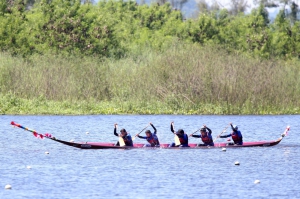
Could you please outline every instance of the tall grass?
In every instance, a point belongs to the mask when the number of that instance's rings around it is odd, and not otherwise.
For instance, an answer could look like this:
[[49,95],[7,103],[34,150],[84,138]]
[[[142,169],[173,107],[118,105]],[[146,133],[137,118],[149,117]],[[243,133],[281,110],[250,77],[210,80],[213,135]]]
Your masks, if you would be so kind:
[[151,114],[170,114],[174,113],[183,114],[294,114],[299,113],[300,101],[298,97],[300,93],[300,65],[298,61],[258,60],[237,54],[229,54],[216,46],[207,46],[201,47],[190,44],[174,43],[174,45],[163,52],[159,52],[146,48],[141,50],[139,54],[130,55],[120,60],[101,60],[90,57],[84,58],[55,56],[51,55],[36,55],[26,59],[11,56],[5,53],[0,53],[0,106],[0,113],[65,114],[107,114],[128,113]]

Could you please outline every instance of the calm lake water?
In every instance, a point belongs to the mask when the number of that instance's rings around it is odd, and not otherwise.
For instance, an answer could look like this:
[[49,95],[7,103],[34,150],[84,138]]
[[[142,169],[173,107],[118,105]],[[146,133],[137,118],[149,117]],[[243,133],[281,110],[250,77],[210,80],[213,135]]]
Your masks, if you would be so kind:
[[[106,198],[226,198],[300,198],[300,140],[299,136],[300,128],[300,115],[258,116],[192,116],[170,115],[94,115],[92,116],[0,116],[0,155],[1,159],[0,174],[0,199],[20,199],[28,198],[32,199],[85,198],[91,199]],[[118,138],[113,135],[113,123],[118,123],[120,129],[124,128],[133,135],[139,132],[151,121],[157,129],[161,143],[169,143],[173,142],[174,137],[170,131],[170,122],[174,121],[176,129],[183,128],[187,133],[192,133],[204,124],[212,129],[214,137],[220,133],[231,122],[238,125],[243,135],[244,141],[277,140],[288,125],[292,126],[290,132],[279,145],[271,147],[262,147],[227,149],[226,153],[219,149],[198,149],[176,150],[161,149],[103,150],[82,150],[63,145],[47,139],[41,140],[33,137],[31,133],[18,128],[12,128],[10,124],[11,120],[40,133],[50,133],[56,137],[65,140],[111,142],[116,142]],[[190,143],[197,143],[200,139],[190,138]],[[8,183],[12,186],[11,190],[3,189]],[[145,143],[145,141],[137,138],[134,142]],[[226,142],[226,139],[219,138],[217,142]],[[239,161],[240,165],[236,166],[234,161]],[[259,180],[260,184],[255,184],[254,180]]]

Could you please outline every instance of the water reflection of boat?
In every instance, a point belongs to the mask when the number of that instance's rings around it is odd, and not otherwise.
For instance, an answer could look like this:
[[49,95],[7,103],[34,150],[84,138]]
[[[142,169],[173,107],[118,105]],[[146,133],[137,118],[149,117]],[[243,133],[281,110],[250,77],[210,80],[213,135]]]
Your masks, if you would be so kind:
[[285,135],[286,135],[290,128],[289,126],[285,129],[284,133],[277,140],[267,141],[245,142],[244,141],[243,145],[233,145],[229,143],[217,143],[216,142],[214,146],[199,146],[195,143],[189,144],[189,147],[169,147],[169,144],[162,144],[161,143],[159,147],[144,147],[145,144],[134,144],[133,147],[129,146],[115,146],[115,143],[93,142],[80,142],[66,141],[58,139],[49,134],[42,134],[38,133],[35,131],[28,128],[22,126],[12,121],[11,125],[21,128],[30,132],[32,132],[35,137],[44,138],[46,138],[62,144],[82,149],[133,149],[137,148],[152,149],[158,148],[175,149],[197,149],[218,148],[224,148],[222,147],[230,148],[251,147],[266,147],[273,146],[279,144]]

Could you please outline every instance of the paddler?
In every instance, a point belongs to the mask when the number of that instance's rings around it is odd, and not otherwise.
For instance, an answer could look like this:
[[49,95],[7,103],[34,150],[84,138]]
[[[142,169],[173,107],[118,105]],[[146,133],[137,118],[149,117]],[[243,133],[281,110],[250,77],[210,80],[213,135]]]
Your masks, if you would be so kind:
[[154,131],[153,133],[149,130],[145,131],[146,136],[140,136],[138,133],[136,136],[142,139],[146,139],[147,140],[149,144],[145,144],[144,147],[159,147],[160,144],[158,138],[156,134],[157,132],[157,130],[151,122],[149,124],[151,125]]
[[171,132],[175,134],[177,137],[178,135],[179,142],[181,143],[176,144],[178,143],[173,143],[168,146],[170,147],[189,147],[188,142],[188,136],[184,131],[183,129],[180,129],[176,132],[175,133],[174,126],[174,122],[171,122]]
[[227,135],[219,136],[221,138],[226,138],[231,136],[233,141],[235,142],[233,143],[229,143],[232,144],[239,145],[243,145],[243,138],[241,133],[238,129],[238,126],[234,125],[233,126],[231,122],[230,124],[232,129],[232,133],[231,133]]
[[[120,137],[124,140],[125,146],[133,146],[133,143],[131,135],[130,136],[124,128],[120,130],[120,134],[117,133],[117,127],[118,125],[116,124],[118,123],[114,124],[114,135],[118,137]],[[120,145],[119,141],[118,141],[115,146],[120,146]]]
[[211,133],[212,135],[212,130],[205,125],[203,125],[203,126],[200,130],[200,135],[195,135],[191,134],[190,136],[197,138],[201,138],[203,143],[204,144],[198,144],[198,146],[214,146],[214,144],[213,139]]

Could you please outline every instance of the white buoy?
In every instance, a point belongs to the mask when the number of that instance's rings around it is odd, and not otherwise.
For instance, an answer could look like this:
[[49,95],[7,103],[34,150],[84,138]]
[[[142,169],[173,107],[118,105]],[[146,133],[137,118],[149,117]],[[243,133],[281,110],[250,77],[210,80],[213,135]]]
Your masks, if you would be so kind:
[[222,151],[226,151],[226,148],[222,148]]
[[89,134],[89,132],[86,132],[86,134]]
[[255,180],[254,182],[255,184],[259,184],[260,182],[260,180]]
[[236,160],[235,165],[239,165],[241,164],[237,161]]
[[31,169],[31,166],[27,166],[27,169]]
[[12,188],[11,185],[9,185],[9,184],[5,186],[5,189],[11,189]]
[[75,140],[71,140],[69,141],[73,143],[74,141]]
[[49,154],[48,150],[47,152],[46,150],[45,154]]

